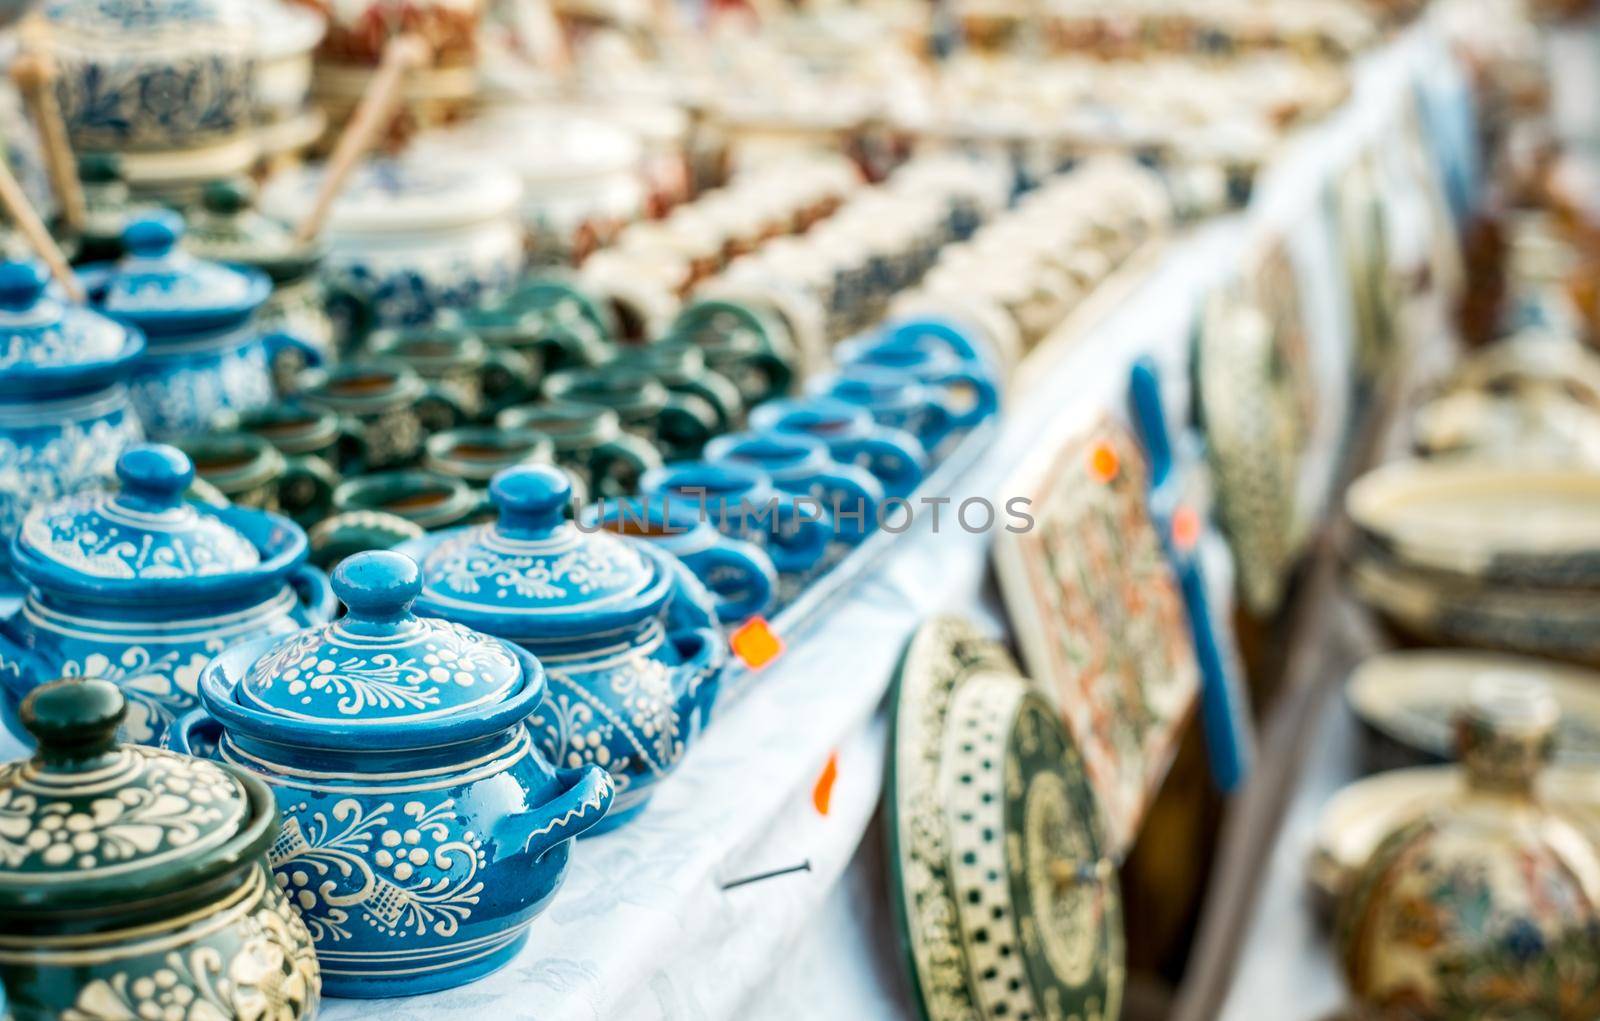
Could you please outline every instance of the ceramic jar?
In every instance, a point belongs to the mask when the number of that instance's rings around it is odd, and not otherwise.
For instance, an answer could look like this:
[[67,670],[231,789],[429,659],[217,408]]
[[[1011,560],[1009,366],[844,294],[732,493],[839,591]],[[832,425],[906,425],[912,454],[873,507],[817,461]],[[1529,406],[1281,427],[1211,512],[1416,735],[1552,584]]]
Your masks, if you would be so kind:
[[[357,337],[368,327],[426,325],[442,310],[468,308],[507,293],[523,266],[522,239],[513,215],[520,190],[515,177],[489,163],[456,158],[370,160],[354,172],[334,205],[324,231],[328,247],[323,278],[346,303],[341,312]],[[322,170],[299,170],[281,175],[264,192],[262,209],[287,222],[298,222],[314,201]]]
[[277,354],[292,347],[313,364],[320,356],[309,344],[283,333],[262,333],[253,317],[271,292],[271,281],[261,272],[200,260],[176,248],[185,228],[177,213],[151,213],[129,224],[122,237],[126,254],[118,263],[84,268],[81,275],[93,305],[105,314],[143,331],[148,344],[145,357],[135,368],[129,384],[140,418],[150,436],[160,438],[205,431],[224,413],[242,413],[266,406],[276,399],[270,367]]
[[687,573],[673,557],[655,547],[607,533],[583,533],[565,517],[572,493],[564,473],[546,465],[505,470],[489,490],[500,515],[495,523],[431,535],[400,548],[418,558],[424,578],[417,611],[505,637],[535,654],[548,672],[551,698],[527,721],[545,755],[561,766],[605,765],[618,786],[617,802],[600,829],[617,827],[643,809],[659,783],[677,766],[715,700],[725,653],[724,640],[713,621],[675,612]]
[[1340,910],[1339,933],[1345,971],[1356,999],[1380,1014],[1428,1019],[1521,1016],[1577,1021],[1600,1013],[1600,862],[1592,843],[1561,815],[1542,806],[1534,783],[1550,754],[1559,714],[1554,700],[1536,680],[1518,676],[1478,679],[1470,706],[1457,722],[1457,748],[1466,783],[1450,798],[1389,835],[1373,853],[1345,897]]
[[0,541],[9,541],[25,515],[35,506],[108,482],[119,453],[142,439],[142,430],[122,381],[145,350],[143,335],[86,309],[71,307],[48,295],[42,269],[30,263],[0,263]]
[[278,885],[289,892],[316,945],[328,994],[383,998],[458,986],[505,965],[525,943],[530,925],[563,883],[573,838],[597,825],[612,803],[613,787],[605,771],[593,765],[555,770],[537,748],[530,726],[546,696],[545,672],[529,653],[455,623],[416,616],[410,610],[422,586],[416,563],[398,554],[379,552],[350,557],[335,573],[333,587],[349,613],[335,623],[235,646],[212,662],[199,682],[203,708],[185,718],[173,742],[184,751],[214,742],[218,760],[271,786],[285,821],[268,854]]
[[285,633],[332,616],[333,602],[324,576],[306,565],[307,539],[297,526],[272,514],[241,508],[206,509],[182,499],[195,476],[190,459],[170,446],[138,446],[123,454],[115,466],[121,493],[88,492],[33,509],[11,543],[13,568],[28,589],[19,611],[0,623],[0,676],[7,725],[14,725],[17,706],[29,691],[55,677],[100,677],[115,682],[130,702],[123,734],[142,745],[160,743],[173,719],[195,706],[199,671],[214,654],[244,639]]
[[104,680],[58,680],[35,691],[22,706],[22,719],[40,748],[31,760],[0,767],[0,807],[8,823],[0,842],[0,912],[7,920],[0,938],[0,976],[16,1018],[33,1019],[184,1017],[310,1019],[319,1008],[321,976],[308,931],[267,869],[267,850],[279,834],[277,808],[265,783],[214,764],[163,751],[116,743],[125,703],[118,687]]
[[296,398],[298,404],[314,411],[337,416],[356,470],[381,469],[410,464],[420,453],[428,432],[452,428],[465,418],[460,408],[446,395],[429,386],[408,366],[392,361],[376,360],[344,363],[329,369],[303,374]]
[[750,414],[750,424],[754,429],[806,435],[824,442],[836,461],[864,468],[879,480],[887,496],[904,498],[910,495],[922,481],[927,458],[920,442],[910,433],[877,424],[866,408],[845,401],[819,396],[768,401]]
[[623,430],[616,411],[602,405],[570,400],[547,400],[508,409],[496,417],[496,426],[501,430],[528,429],[547,435],[553,443],[556,463],[578,480],[584,490],[598,498],[620,497],[636,493],[644,472],[662,465],[661,455],[645,439]]
[[369,336],[366,347],[372,355],[406,364],[459,408],[467,420],[482,420],[509,406],[532,399],[535,395],[536,364],[510,346],[490,348],[475,334],[457,327],[434,326],[380,331]]

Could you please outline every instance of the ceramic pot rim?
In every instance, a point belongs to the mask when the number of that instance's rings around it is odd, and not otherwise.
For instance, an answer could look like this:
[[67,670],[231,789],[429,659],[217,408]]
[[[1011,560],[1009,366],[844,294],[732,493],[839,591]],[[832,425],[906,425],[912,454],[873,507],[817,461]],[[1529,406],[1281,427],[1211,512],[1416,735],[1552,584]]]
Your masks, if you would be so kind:
[[237,263],[220,263],[230,270],[247,278],[247,292],[239,301],[197,309],[108,310],[98,305],[98,297],[104,287],[120,270],[117,262],[89,264],[78,271],[77,275],[96,311],[121,323],[139,328],[157,340],[173,335],[204,334],[243,324],[270,296],[273,286],[270,277],[260,269]]
[[64,365],[34,366],[17,365],[0,372],[0,394],[20,392],[32,395],[39,389],[84,388],[125,378],[130,367],[146,353],[147,343],[144,332],[137,325],[113,319],[124,332],[123,345],[117,353],[107,358]]

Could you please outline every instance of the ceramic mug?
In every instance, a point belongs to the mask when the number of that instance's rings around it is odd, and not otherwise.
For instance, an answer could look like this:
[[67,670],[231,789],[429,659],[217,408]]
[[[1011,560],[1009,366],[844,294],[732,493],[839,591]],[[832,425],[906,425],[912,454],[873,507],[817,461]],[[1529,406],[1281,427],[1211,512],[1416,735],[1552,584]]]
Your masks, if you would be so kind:
[[861,467],[837,463],[824,442],[807,436],[774,432],[741,432],[718,437],[706,446],[706,459],[715,462],[733,462],[751,465],[765,471],[778,488],[791,495],[811,497],[822,504],[834,526],[834,542],[846,547],[860,544],[876,525],[879,508],[886,495],[877,478]]
[[423,380],[453,401],[468,420],[477,420],[534,397],[538,364],[511,347],[489,347],[479,336],[463,328],[439,326],[378,331],[368,336],[365,346],[372,355],[401,362],[413,369]]
[[843,342],[835,348],[835,359],[842,367],[871,366],[910,375],[942,398],[952,417],[951,432],[966,431],[998,412],[999,396],[993,373],[983,362],[963,359],[942,343],[928,336],[906,334],[900,339],[875,339],[859,338]]
[[969,428],[986,417],[979,407],[959,409],[950,393],[927,385],[911,371],[874,365],[851,365],[816,380],[813,385],[818,392],[866,409],[879,424],[905,431],[916,437],[931,458],[938,452],[946,440],[963,428]]
[[664,341],[657,343],[618,348],[615,357],[617,362],[647,370],[671,392],[697,397],[713,409],[717,417],[716,428],[718,432],[725,432],[739,427],[745,416],[745,403],[741,393],[730,379],[708,368],[703,349],[681,341]]
[[275,405],[229,419],[226,426],[231,430],[260,437],[277,449],[287,459],[289,476],[279,488],[278,497],[281,510],[303,525],[320,520],[330,506],[332,489],[342,481],[343,473],[360,471],[362,467],[360,438],[347,430],[340,416],[291,404]]
[[188,454],[195,467],[197,477],[213,486],[232,504],[268,510],[283,510],[287,495],[290,503],[306,506],[326,505],[339,479],[331,468],[318,457],[288,459],[267,440],[254,434],[239,432],[219,432],[183,438],[174,444]]
[[495,425],[502,430],[527,428],[548,435],[555,446],[555,460],[596,499],[632,495],[638,491],[640,480],[644,473],[663,464],[660,454],[645,440],[622,429],[616,411],[604,406],[571,400],[547,400],[508,409],[497,416]]
[[588,402],[614,409],[623,427],[651,442],[667,461],[695,457],[718,430],[718,415],[712,405],[696,394],[670,391],[648,367],[618,361],[587,368],[568,370],[552,375],[544,382],[547,396]]
[[376,360],[351,362],[301,375],[298,402],[307,407],[339,416],[346,430],[357,439],[366,468],[383,469],[408,464],[420,455],[426,433],[451,428],[461,423],[464,416],[459,406],[435,389],[430,389],[412,369],[398,362]]
[[333,507],[337,513],[356,511],[379,511],[398,516],[428,531],[432,531],[474,521],[489,510],[485,495],[457,478],[426,470],[401,470],[375,473],[344,482],[333,492]]
[[646,471],[640,485],[645,496],[682,503],[725,535],[763,547],[781,575],[805,577],[818,568],[828,551],[832,528],[825,509],[800,505],[793,496],[778,489],[766,472],[749,464],[689,460]]
[[580,526],[588,530],[603,529],[629,537],[651,541],[680,560],[713,594],[717,618],[724,624],[734,624],[771,611],[777,590],[776,569],[770,557],[759,546],[724,535],[697,513],[698,502],[691,503],[665,496],[654,498],[635,497],[606,501],[586,508],[579,516]]
[[800,398],[784,398],[768,402],[751,411],[750,424],[753,429],[805,435],[823,441],[837,462],[863,467],[879,480],[888,496],[904,498],[910,495],[922,481],[927,457],[920,441],[908,432],[877,424],[866,408],[838,399],[819,395]]

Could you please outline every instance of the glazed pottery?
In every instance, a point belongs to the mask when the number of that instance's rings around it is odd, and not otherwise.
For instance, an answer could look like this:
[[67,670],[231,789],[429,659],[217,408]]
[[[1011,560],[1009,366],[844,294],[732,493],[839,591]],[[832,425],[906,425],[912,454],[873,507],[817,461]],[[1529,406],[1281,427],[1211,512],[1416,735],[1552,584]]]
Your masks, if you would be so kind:
[[332,500],[335,511],[341,513],[360,510],[379,511],[399,516],[429,532],[476,520],[488,510],[485,497],[460,479],[427,470],[400,470],[373,473],[345,481],[334,491]]
[[252,40],[256,49],[257,61],[253,95],[257,124],[265,128],[293,121],[302,116],[306,108],[312,81],[314,51],[326,32],[326,22],[319,12],[307,6],[282,0],[267,0],[247,6],[253,22]]
[[718,428],[718,416],[714,406],[694,393],[671,391],[659,381],[654,370],[647,365],[613,362],[590,368],[566,370],[546,378],[544,390],[549,397],[601,405],[615,410],[623,428],[647,439],[668,461],[696,456]]
[[373,356],[405,364],[458,407],[469,421],[491,417],[503,408],[534,398],[535,367],[522,354],[508,347],[488,348],[480,338],[464,329],[445,327],[424,327],[380,331],[369,336],[366,347]]
[[130,703],[123,734],[141,744],[158,744],[175,718],[195,706],[199,670],[218,652],[244,639],[285,633],[328,618],[334,608],[324,575],[306,565],[306,537],[296,525],[269,513],[242,508],[209,509],[187,502],[181,496],[195,478],[190,459],[170,446],[138,446],[124,453],[115,465],[121,493],[88,492],[33,509],[11,543],[13,567],[28,589],[20,610],[0,624],[0,674],[7,725],[14,724],[17,704],[33,688],[56,677],[99,677],[116,682]]
[[346,558],[357,553],[376,550],[391,550],[426,533],[422,527],[403,517],[386,511],[355,510],[323,516],[308,532],[311,562],[323,571],[332,571]]
[[350,447],[355,451],[354,462],[345,472],[389,468],[409,463],[419,457],[428,432],[453,428],[464,419],[462,411],[448,396],[427,385],[411,368],[393,361],[372,360],[346,362],[327,370],[314,370],[302,376],[296,402],[312,410],[337,416]]
[[932,1021],[987,1017],[1070,1017],[1108,1021],[1119,1016],[1124,975],[1121,901],[1114,865],[1084,763],[1054,710],[1020,677],[1002,647],[957,618],[938,618],[920,625],[901,659],[893,689],[885,813],[892,902],[920,1016]]
[[121,236],[129,220],[136,215],[129,188],[122,175],[120,159],[113,153],[84,153],[78,159],[77,172],[83,194],[84,222],[77,235],[78,246],[73,262],[80,264],[114,261],[123,254]]
[[777,588],[776,568],[761,547],[722,535],[710,522],[699,516],[695,506],[668,496],[625,498],[586,508],[578,519],[583,530],[600,529],[655,543],[678,559],[705,585],[715,600],[717,618],[724,624],[737,624],[773,609]]
[[771,400],[753,410],[749,422],[754,429],[806,435],[825,442],[835,461],[864,468],[879,480],[887,496],[907,498],[922,481],[927,458],[920,442],[908,432],[876,424],[867,408],[841,400],[819,396]]
[[510,295],[492,304],[453,312],[441,318],[477,334],[493,347],[510,347],[527,357],[537,373],[597,364],[610,357],[610,327],[596,304],[576,288],[559,280],[535,278],[522,281]]
[[733,382],[739,389],[747,405],[752,406],[785,395],[793,388],[798,372],[798,357],[783,328],[772,318],[743,304],[706,300],[685,307],[673,322],[668,334],[672,338],[691,342],[702,349],[708,366]]
[[587,492],[599,499],[631,495],[639,490],[639,481],[645,472],[662,464],[661,456],[648,442],[622,429],[616,411],[604,406],[569,400],[547,400],[508,409],[496,417],[496,426],[502,430],[531,429],[550,437],[555,447],[555,461],[575,478]]
[[703,350],[685,342],[663,341],[617,348],[616,358],[619,362],[645,369],[672,392],[701,399],[716,413],[716,432],[726,432],[739,427],[743,423],[745,409],[742,396],[736,386],[725,377],[707,368]]
[[[442,310],[468,308],[505,294],[520,273],[523,256],[519,227],[508,215],[515,207],[520,187],[510,174],[482,161],[413,158],[370,160],[355,171],[335,202],[325,230],[329,251],[324,262],[325,281],[350,303],[342,313],[353,335],[369,327],[426,325]],[[293,171],[274,180],[263,195],[263,210],[288,222],[298,222],[313,204],[323,170]]]
[[495,638],[410,612],[423,583],[415,562],[395,553],[379,552],[350,557],[335,573],[333,585],[348,614],[334,623],[234,646],[208,665],[200,684],[203,708],[183,719],[174,743],[186,752],[203,740],[215,741],[218,760],[271,786],[285,821],[268,855],[279,886],[289,892],[316,945],[328,995],[388,998],[441,989],[473,980],[506,964],[526,941],[529,925],[555,894],[565,876],[573,838],[599,823],[612,803],[613,787],[605,771],[592,765],[556,770],[538,750],[528,727],[546,696],[545,672],[531,655]]
[[764,548],[780,574],[796,579],[808,577],[823,563],[833,533],[825,508],[800,505],[792,494],[779,491],[765,471],[749,464],[691,461],[674,463],[646,472],[639,485],[644,495],[691,507],[697,517],[711,522],[722,534]]
[[270,366],[277,354],[292,347],[313,364],[320,358],[313,347],[285,333],[262,334],[253,317],[272,289],[269,279],[258,271],[199,260],[177,248],[185,227],[176,213],[151,213],[129,224],[123,235],[124,258],[113,264],[87,267],[80,273],[93,305],[105,314],[143,331],[148,345],[144,359],[136,366],[129,383],[135,407],[147,432],[158,438],[206,431],[223,413],[245,413],[269,405],[275,398]]
[[845,548],[860,544],[877,526],[884,492],[876,477],[861,467],[836,463],[824,441],[792,433],[764,432],[739,432],[718,437],[706,446],[706,459],[714,462],[729,461],[752,465],[763,470],[780,490],[795,496],[811,497],[825,509],[835,542]]
[[955,430],[966,430],[997,413],[999,402],[998,389],[992,369],[979,359],[962,355],[931,334],[906,331],[884,337],[843,342],[835,348],[835,359],[841,366],[874,366],[910,375],[931,391],[945,396],[945,403],[955,414]]
[[1537,799],[1534,783],[1549,755],[1559,710],[1546,690],[1523,679],[1481,678],[1475,683],[1469,709],[1457,719],[1457,742],[1465,783],[1449,798],[1384,838],[1350,887],[1340,908],[1339,935],[1345,974],[1358,1001],[1376,1011],[1422,1018],[1533,1016],[1552,1019],[1588,1019],[1600,1010],[1600,858],[1579,829]]
[[341,468],[360,466],[360,439],[345,432],[345,425],[336,414],[280,402],[270,407],[223,421],[230,429],[264,438],[286,457],[287,467],[284,481],[278,488],[279,509],[304,526],[320,519],[330,506],[332,491],[342,480]]
[[877,366],[853,365],[841,369],[836,373],[819,377],[811,384],[814,391],[866,409],[880,425],[904,431],[915,437],[932,459],[937,459],[946,441],[958,432],[974,427],[989,414],[977,405],[965,410],[958,407],[950,393],[926,385],[914,375],[904,370]]
[[197,478],[214,487],[228,504],[274,511],[279,511],[278,490],[287,472],[287,464],[281,453],[263,438],[243,433],[216,432],[177,440],[174,445],[188,456],[193,464]]
[[565,767],[604,764],[617,784],[615,811],[599,828],[608,830],[635,816],[680,761],[715,700],[726,646],[712,619],[696,627],[681,627],[669,614],[686,572],[668,552],[605,532],[584,533],[565,517],[572,493],[564,473],[548,465],[510,468],[496,477],[489,492],[500,514],[498,522],[431,535],[400,548],[418,558],[424,578],[417,610],[512,640],[535,654],[548,672],[551,698],[528,719],[529,727],[550,760]]
[[42,268],[30,263],[0,263],[0,542],[7,542],[31,508],[103,484],[111,479],[116,458],[123,450],[142,439],[142,430],[123,381],[146,347],[141,334],[86,309],[72,307],[47,294]]
[[[433,435],[427,442],[423,468],[459,479],[476,488],[486,488],[494,475],[505,468],[534,463],[554,463],[555,445],[549,436],[532,429],[506,429],[490,426],[472,426]],[[584,494],[579,490],[577,502],[585,502]]]
[[141,1018],[149,1017],[310,1019],[318,1009],[322,979],[308,930],[268,871],[267,851],[279,834],[278,811],[266,783],[212,763],[115,741],[125,707],[121,691],[108,681],[60,680],[37,689],[22,706],[22,719],[40,749],[31,760],[0,767],[0,804],[9,823],[0,840],[0,912],[7,920],[0,938],[0,977],[18,1019]]

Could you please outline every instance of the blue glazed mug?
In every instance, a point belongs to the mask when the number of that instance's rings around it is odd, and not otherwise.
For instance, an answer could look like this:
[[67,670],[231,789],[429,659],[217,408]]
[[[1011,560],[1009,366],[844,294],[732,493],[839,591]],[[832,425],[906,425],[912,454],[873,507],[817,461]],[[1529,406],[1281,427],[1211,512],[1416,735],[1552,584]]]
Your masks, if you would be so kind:
[[964,432],[997,413],[999,402],[998,388],[992,371],[980,361],[963,359],[934,338],[908,336],[903,339],[858,338],[841,343],[835,350],[836,362],[847,367],[870,366],[909,375],[941,397],[941,402],[950,414],[949,432]]
[[721,436],[706,446],[706,458],[711,461],[744,463],[764,470],[778,488],[791,495],[815,498],[826,509],[834,525],[834,541],[846,547],[859,544],[875,527],[880,505],[885,497],[884,489],[873,474],[860,467],[835,462],[826,444],[815,438],[791,433],[767,432],[743,432]]
[[671,499],[686,506],[726,535],[760,546],[767,552],[780,575],[805,576],[818,567],[827,553],[832,529],[825,510],[818,514],[808,514],[791,495],[778,489],[766,472],[747,464],[701,461],[678,462],[645,473],[640,486],[646,496]]
[[698,505],[666,496],[615,499],[587,508],[579,518],[585,530],[601,529],[651,542],[678,558],[712,594],[716,616],[721,623],[737,623],[771,611],[777,590],[776,569],[771,558],[759,546],[724,535],[698,513]]
[[757,430],[810,436],[825,443],[836,461],[864,468],[878,479],[888,496],[903,498],[910,495],[922,481],[927,457],[920,441],[908,432],[877,424],[865,408],[836,398],[815,395],[801,398],[785,398],[767,402],[751,412],[750,425]]
[[950,352],[964,362],[985,363],[991,359],[965,332],[948,320],[925,317],[914,317],[888,323],[877,335],[878,342],[896,346],[922,346],[932,344]]

